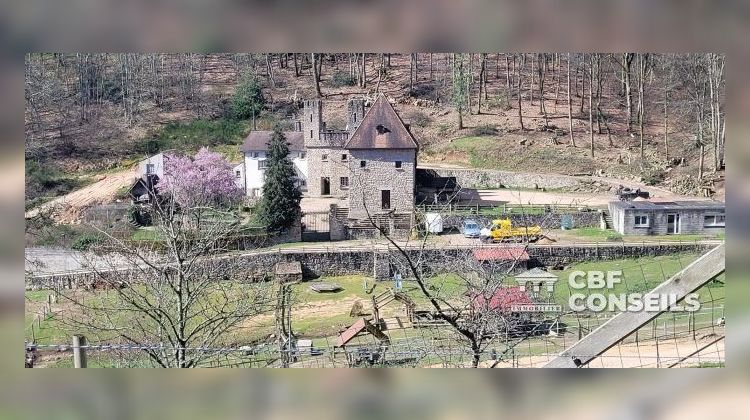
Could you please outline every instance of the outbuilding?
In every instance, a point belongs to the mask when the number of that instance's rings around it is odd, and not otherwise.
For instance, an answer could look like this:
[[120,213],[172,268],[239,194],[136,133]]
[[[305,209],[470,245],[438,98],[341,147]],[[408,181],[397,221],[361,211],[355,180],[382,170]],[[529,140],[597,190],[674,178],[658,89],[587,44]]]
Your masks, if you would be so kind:
[[725,232],[725,203],[718,201],[707,200],[697,201],[675,201],[635,200],[633,201],[614,201],[609,203],[609,209],[612,219],[613,229],[621,234],[630,235],[659,235],[682,234],[698,234],[715,235]]

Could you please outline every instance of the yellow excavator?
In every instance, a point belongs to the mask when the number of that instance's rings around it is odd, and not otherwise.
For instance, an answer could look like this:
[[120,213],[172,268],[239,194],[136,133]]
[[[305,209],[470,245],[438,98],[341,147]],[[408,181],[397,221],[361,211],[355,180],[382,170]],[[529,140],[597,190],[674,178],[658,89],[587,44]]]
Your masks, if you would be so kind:
[[533,242],[543,237],[542,230],[539,225],[524,227],[513,227],[510,218],[506,219],[494,219],[489,229],[487,228],[482,229],[480,235],[483,240],[495,242]]

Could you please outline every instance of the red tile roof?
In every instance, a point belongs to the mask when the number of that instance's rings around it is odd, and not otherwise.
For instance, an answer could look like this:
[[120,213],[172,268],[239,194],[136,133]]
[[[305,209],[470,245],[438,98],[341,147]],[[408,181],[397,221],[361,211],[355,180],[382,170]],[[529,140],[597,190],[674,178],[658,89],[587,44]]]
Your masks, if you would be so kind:
[[474,310],[480,310],[478,311],[489,310],[512,311],[514,305],[528,305],[533,303],[527,294],[519,286],[513,287],[501,287],[495,290],[494,293],[487,292],[483,293],[477,293],[472,300]]
[[494,247],[492,248],[480,248],[473,250],[474,258],[478,261],[529,261],[529,255],[523,247]]

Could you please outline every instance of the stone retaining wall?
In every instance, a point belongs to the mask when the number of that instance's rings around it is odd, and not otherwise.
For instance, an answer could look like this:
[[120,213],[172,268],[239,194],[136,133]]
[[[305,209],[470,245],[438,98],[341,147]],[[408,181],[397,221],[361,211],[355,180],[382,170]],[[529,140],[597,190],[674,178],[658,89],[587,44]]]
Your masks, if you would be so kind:
[[[303,269],[303,276],[308,279],[321,276],[364,275],[379,278],[388,278],[393,268],[403,273],[409,273],[402,255],[382,249],[370,250],[332,249],[328,251],[307,252],[288,249],[283,251],[271,251],[238,255],[222,258],[219,262],[238,265],[251,280],[260,281],[270,278],[277,263],[282,262],[300,261]],[[528,267],[541,266],[558,267],[580,262],[667,255],[683,252],[705,253],[716,245],[697,243],[671,244],[631,244],[621,243],[589,246],[532,245],[528,247],[529,260]],[[425,269],[429,272],[444,272],[456,269],[456,262],[471,258],[472,249],[460,248],[426,249],[422,259]],[[91,273],[76,273],[53,276],[37,277],[26,277],[26,290],[54,288],[82,287],[94,280],[96,276]],[[415,261],[419,251],[410,250],[410,257]]]
[[543,188],[550,189],[573,188],[580,185],[580,181],[574,177],[564,175],[550,174],[519,173],[495,170],[469,169],[431,169],[439,176],[444,177],[455,177],[458,184],[463,188],[486,189],[490,189],[506,187],[529,188]]

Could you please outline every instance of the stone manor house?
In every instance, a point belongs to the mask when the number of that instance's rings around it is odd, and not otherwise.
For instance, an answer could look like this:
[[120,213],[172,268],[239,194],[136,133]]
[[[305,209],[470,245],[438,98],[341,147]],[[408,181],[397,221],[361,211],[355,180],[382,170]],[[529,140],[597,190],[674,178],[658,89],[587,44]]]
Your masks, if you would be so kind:
[[[299,185],[306,197],[326,197],[345,198],[348,208],[347,218],[354,220],[366,218],[368,212],[372,215],[404,215],[413,213],[415,194],[415,176],[418,145],[408,126],[402,120],[384,95],[380,94],[371,107],[367,107],[364,99],[350,99],[347,104],[347,124],[344,130],[327,129],[322,114],[323,109],[321,100],[305,100],[301,118],[296,125],[296,131],[284,132],[290,149],[290,157],[296,169]],[[254,131],[249,134],[241,148],[244,155],[243,163],[234,168],[238,181],[250,197],[259,197],[262,193],[267,145],[273,132],[267,131]]]

